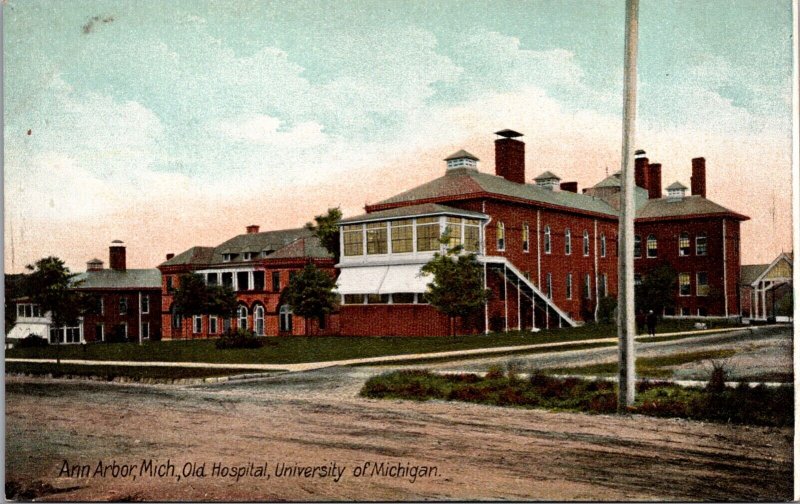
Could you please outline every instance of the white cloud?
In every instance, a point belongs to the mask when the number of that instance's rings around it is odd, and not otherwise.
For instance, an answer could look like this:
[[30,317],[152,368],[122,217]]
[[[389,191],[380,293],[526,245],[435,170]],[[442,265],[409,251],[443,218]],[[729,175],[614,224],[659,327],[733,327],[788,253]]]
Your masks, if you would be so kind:
[[302,149],[319,145],[325,142],[326,138],[321,125],[313,121],[304,122],[287,129],[282,127],[282,123],[280,119],[266,115],[257,114],[233,119],[220,120],[214,129],[223,135],[236,140],[265,145],[278,145],[295,149]]

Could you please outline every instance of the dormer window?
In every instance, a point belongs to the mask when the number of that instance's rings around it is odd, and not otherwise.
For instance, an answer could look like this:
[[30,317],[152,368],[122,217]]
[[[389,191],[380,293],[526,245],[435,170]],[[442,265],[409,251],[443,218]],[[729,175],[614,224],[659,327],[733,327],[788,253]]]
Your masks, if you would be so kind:
[[678,182],[676,182],[667,187],[667,192],[668,200],[675,201],[680,201],[685,197],[686,187]]
[[251,252],[247,252],[243,253],[243,260],[248,261],[253,260],[254,258],[254,254]]
[[235,254],[228,253],[224,253],[226,254],[223,254],[223,262],[231,262]]

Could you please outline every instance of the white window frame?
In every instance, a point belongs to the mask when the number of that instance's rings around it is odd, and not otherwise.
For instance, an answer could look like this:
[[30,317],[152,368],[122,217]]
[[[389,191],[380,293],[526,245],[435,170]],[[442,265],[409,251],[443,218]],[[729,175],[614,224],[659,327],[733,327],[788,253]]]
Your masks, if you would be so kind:
[[[687,297],[691,296],[691,274],[688,272],[679,272],[678,277],[679,297]],[[682,287],[684,284],[681,283],[681,276],[685,274],[688,281],[685,285],[688,285],[688,292],[685,294],[682,293]]]
[[193,334],[201,334],[202,332],[202,316],[198,315],[194,315],[193,318],[192,330]]
[[[248,319],[249,312],[248,308],[244,305],[239,305],[237,309],[237,329],[248,329],[248,322],[247,317]],[[242,324],[242,320],[244,320],[244,324]]]
[[606,257],[607,252],[607,248],[606,235],[603,233],[601,233],[600,240],[600,252],[601,252],[600,256],[604,258],[605,257]]
[[[695,256],[708,256],[708,234],[704,232],[697,234],[695,238]],[[699,251],[699,244],[701,237],[705,242],[705,251],[701,254]]]
[[552,273],[548,272],[546,276],[546,281],[547,295],[548,299],[553,299],[552,277]]
[[[708,297],[710,289],[709,277],[708,272],[704,271],[700,271],[695,273],[696,286],[695,289],[697,297]],[[706,283],[704,284],[705,288],[705,292],[701,294],[700,274],[705,274],[706,278]]]
[[549,225],[545,225],[544,230],[544,252],[546,255],[550,255],[552,250],[552,236],[551,229]]
[[[655,234],[652,233],[648,235],[646,243],[646,258],[658,258],[658,242],[657,238]],[[650,245],[652,241],[655,245],[652,250],[654,250],[654,254],[651,256],[651,249]]]
[[584,285],[585,291],[584,298],[587,299],[591,300],[592,299],[592,295],[591,276],[589,273],[586,273],[584,279]]
[[254,331],[256,335],[261,336],[265,336],[265,308],[261,305],[257,305],[253,310],[254,327]]
[[505,227],[504,222],[498,220],[496,228],[496,251],[506,251],[506,238]]
[[571,272],[567,274],[566,281],[566,299],[571,301],[572,297],[572,290],[573,284],[572,286],[573,277]]
[[567,256],[571,255],[571,231],[569,228],[565,228],[564,234],[565,240],[565,248],[564,252]]
[[530,227],[527,222],[523,224],[522,235],[522,249],[524,253],[530,253]]
[[142,298],[142,302],[141,313],[144,314],[149,314],[150,312],[150,308],[149,295],[143,295]]
[[219,330],[218,316],[213,316],[209,316],[209,334],[218,334]]
[[141,335],[143,340],[145,339],[149,340],[150,338],[149,322],[145,322],[142,324],[143,334]]
[[583,254],[584,258],[589,256],[591,251],[590,246],[590,237],[588,231],[589,230],[584,230],[583,235]]

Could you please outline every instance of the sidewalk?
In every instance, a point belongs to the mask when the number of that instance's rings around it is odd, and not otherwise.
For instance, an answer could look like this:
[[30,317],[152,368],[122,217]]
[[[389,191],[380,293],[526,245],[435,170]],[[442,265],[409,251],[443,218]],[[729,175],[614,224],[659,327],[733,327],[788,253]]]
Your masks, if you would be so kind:
[[[285,364],[241,364],[194,362],[134,361],[112,361],[61,359],[62,364],[153,367],[168,367],[234,369],[269,371],[300,372],[339,366],[396,363],[401,363],[405,361],[436,360],[445,358],[478,356],[543,349],[603,343],[614,344],[619,340],[615,337],[605,338],[512,346],[413,354],[405,354],[353,359],[331,361]],[[689,337],[706,334],[717,334],[738,331],[751,331],[778,326],[780,325],[766,325],[762,326],[714,329],[657,334],[653,336],[640,335],[635,338],[640,342],[671,336],[684,336]],[[56,363],[56,359],[8,358],[5,362],[36,363]]]

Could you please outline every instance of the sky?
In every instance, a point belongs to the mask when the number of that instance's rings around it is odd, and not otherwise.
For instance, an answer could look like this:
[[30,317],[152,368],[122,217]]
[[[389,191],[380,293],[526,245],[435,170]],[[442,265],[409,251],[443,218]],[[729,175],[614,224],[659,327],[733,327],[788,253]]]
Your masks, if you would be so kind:
[[[524,133],[528,180],[548,169],[584,188],[620,169],[624,18],[624,1],[303,1],[69,1],[8,0],[4,7],[4,268],[12,273],[49,254],[61,257],[74,272],[95,256],[107,262],[109,242],[119,238],[127,244],[128,268],[156,267],[166,256],[196,245],[214,246],[256,224],[263,230],[298,227],[336,205],[348,216],[360,214],[365,206],[444,174],[444,158],[462,147],[481,158],[480,169],[493,174],[493,131],[508,128]],[[663,166],[663,188],[678,179],[688,187],[692,157],[706,157],[708,198],[752,218],[742,225],[742,264],[770,262],[779,252],[791,250],[791,1],[640,0],[637,145]]]

